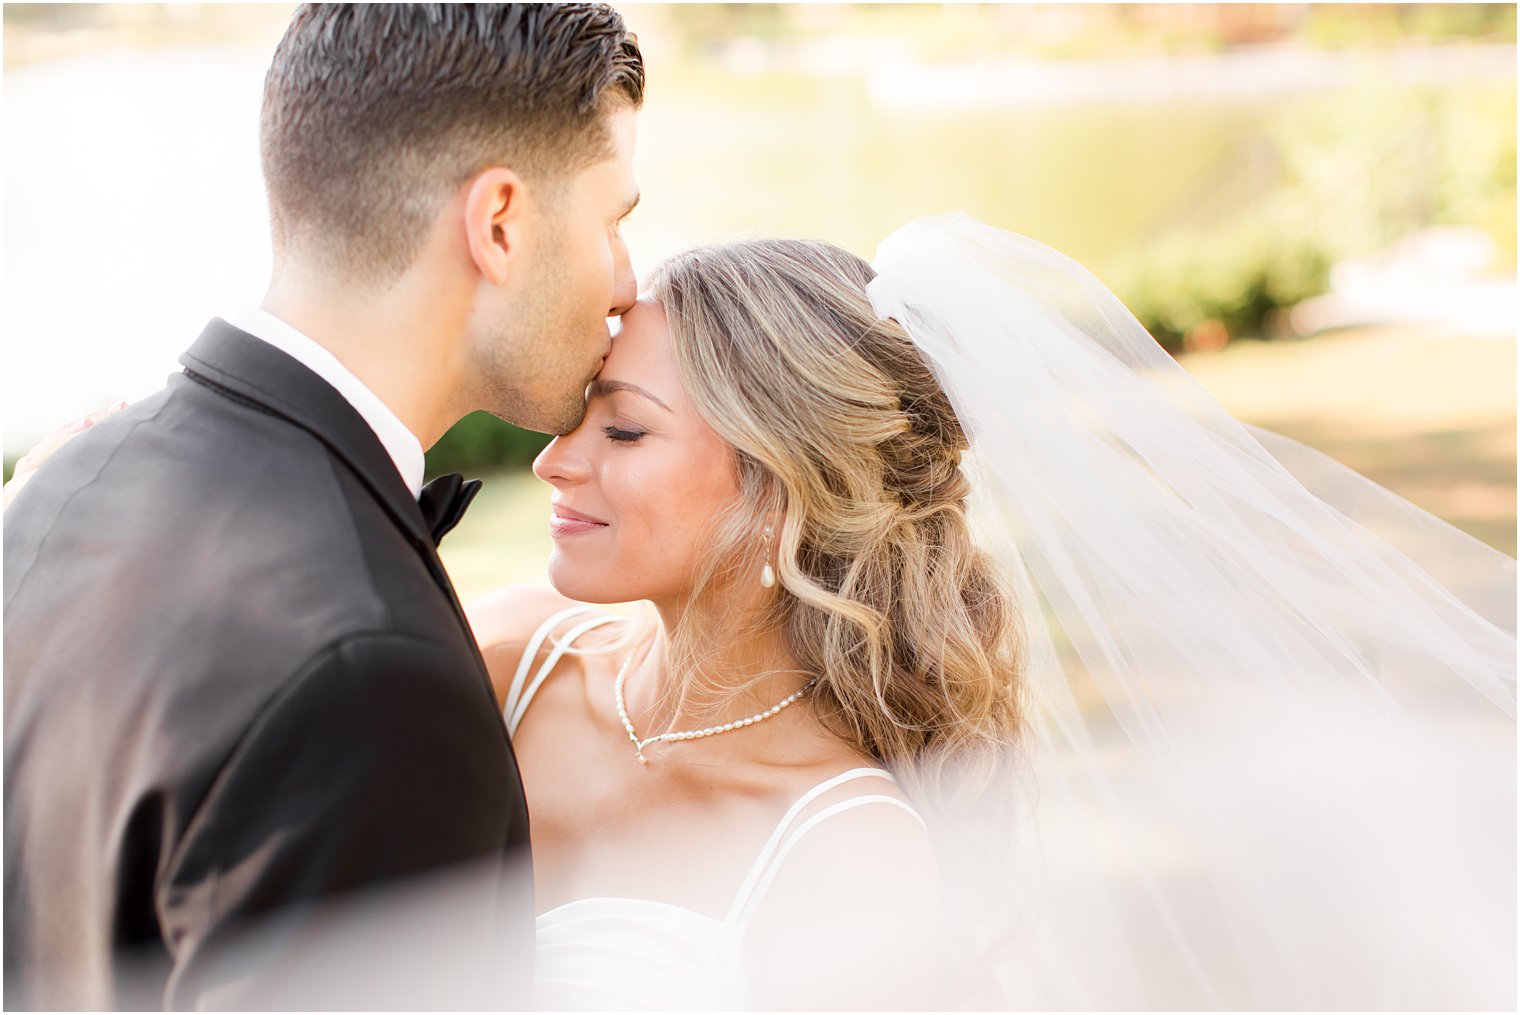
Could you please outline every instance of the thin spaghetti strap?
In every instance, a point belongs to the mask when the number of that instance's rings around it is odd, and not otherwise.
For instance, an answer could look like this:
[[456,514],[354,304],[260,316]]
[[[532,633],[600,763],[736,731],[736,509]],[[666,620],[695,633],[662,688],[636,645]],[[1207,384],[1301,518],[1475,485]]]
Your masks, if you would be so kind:
[[780,847],[766,869],[763,876],[745,899],[736,900],[736,906],[730,915],[730,921],[742,929],[750,922],[786,858],[808,831],[829,818],[857,807],[872,804],[884,804],[897,807],[907,812],[927,831],[927,826],[917,811],[901,799],[881,794],[867,794],[846,799],[831,805],[805,821]]
[[[537,628],[529,640],[520,660],[515,674],[508,688],[503,708],[504,718],[510,716],[516,710],[516,706],[521,697],[533,663],[544,641],[548,638],[555,627],[565,620],[582,613],[594,612],[596,608],[586,605],[577,605],[555,613]],[[515,727],[515,723],[509,723],[510,727]]]
[[626,619],[615,615],[600,615],[581,622],[571,629],[555,646],[532,680],[525,689],[516,707],[507,720],[509,734],[515,732],[534,696],[558,663],[579,637],[593,629]]
[[880,768],[863,767],[850,770],[830,778],[808,790],[794,802],[778,823],[741,885],[730,909],[728,918],[732,922],[743,910],[747,900],[764,873],[768,863],[779,847],[789,827],[803,809],[818,797],[839,785],[855,779],[872,776],[893,779],[890,771]]

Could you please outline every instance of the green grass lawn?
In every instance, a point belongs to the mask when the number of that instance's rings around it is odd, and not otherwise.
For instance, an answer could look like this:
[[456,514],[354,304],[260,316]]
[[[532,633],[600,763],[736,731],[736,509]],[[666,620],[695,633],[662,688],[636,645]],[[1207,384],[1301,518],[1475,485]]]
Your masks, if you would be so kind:
[[460,525],[446,537],[439,551],[464,603],[502,586],[521,583],[544,584],[551,545],[547,530],[550,488],[525,469],[484,476],[485,484]]
[[1237,417],[1290,436],[1323,451],[1380,484],[1513,557],[1516,551],[1516,346],[1513,338],[1446,333],[1426,328],[1378,328],[1329,333],[1302,341],[1236,343],[1219,354],[1187,356],[1182,362],[1197,379]]
[[[1443,333],[1434,329],[1382,329],[1336,332],[1301,341],[1236,343],[1220,353],[1185,357],[1185,367],[1237,417],[1304,441],[1512,556],[1516,548],[1516,345],[1514,340]],[[507,584],[543,582],[551,544],[547,534],[549,488],[525,471],[490,476],[472,511],[444,544],[443,557],[465,601]]]

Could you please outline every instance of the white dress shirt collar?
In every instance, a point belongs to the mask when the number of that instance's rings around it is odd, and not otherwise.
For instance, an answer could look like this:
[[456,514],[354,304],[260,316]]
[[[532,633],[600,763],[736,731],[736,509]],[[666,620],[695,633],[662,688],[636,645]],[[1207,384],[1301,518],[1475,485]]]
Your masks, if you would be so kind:
[[288,354],[333,386],[366,421],[390,456],[413,497],[420,496],[425,469],[424,452],[419,441],[388,406],[324,347],[281,319],[259,307],[243,307],[234,313],[222,315],[227,322]]

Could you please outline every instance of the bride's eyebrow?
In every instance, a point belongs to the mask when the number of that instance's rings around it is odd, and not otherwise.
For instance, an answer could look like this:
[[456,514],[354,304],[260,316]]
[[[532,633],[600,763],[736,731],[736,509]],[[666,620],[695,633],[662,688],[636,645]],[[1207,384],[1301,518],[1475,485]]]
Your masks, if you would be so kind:
[[674,414],[672,410],[660,399],[645,389],[629,382],[614,380],[606,380],[599,378],[592,381],[588,391],[588,396],[608,396],[619,391],[626,391],[644,397],[669,413]]

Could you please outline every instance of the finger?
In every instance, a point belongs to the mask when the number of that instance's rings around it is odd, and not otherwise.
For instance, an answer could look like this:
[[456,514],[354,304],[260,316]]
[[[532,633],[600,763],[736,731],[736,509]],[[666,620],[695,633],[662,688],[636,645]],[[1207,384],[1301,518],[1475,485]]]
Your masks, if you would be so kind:
[[127,407],[128,403],[124,401],[117,401],[93,410],[76,423],[81,430],[101,421],[108,416]]
[[39,444],[15,462],[12,474],[13,479],[18,478],[35,471],[51,452],[53,448]]
[[9,482],[4,485],[3,492],[3,499],[0,499],[0,510],[7,506],[21,489],[29,478],[31,474],[22,474],[18,471]]
[[91,427],[104,418],[127,407],[128,403],[122,400],[104,406],[54,432],[34,446],[17,461],[12,476],[21,476],[35,471],[55,451],[69,440]]
[[49,435],[31,448],[16,462],[15,474],[36,469],[55,451],[79,433],[93,426],[93,421],[85,417]]
[[81,420],[62,430],[55,432],[33,446],[27,453],[26,457],[35,461],[44,458],[78,433],[85,429],[90,425],[87,421]]

